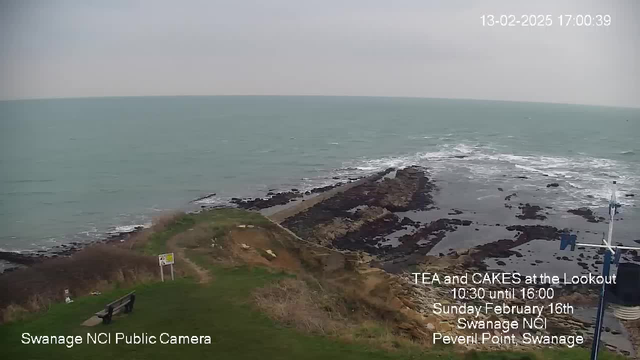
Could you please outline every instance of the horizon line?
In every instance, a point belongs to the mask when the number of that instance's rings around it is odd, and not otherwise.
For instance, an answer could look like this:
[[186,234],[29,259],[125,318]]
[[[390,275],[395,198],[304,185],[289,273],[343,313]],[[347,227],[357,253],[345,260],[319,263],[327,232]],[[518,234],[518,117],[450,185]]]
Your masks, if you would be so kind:
[[552,102],[533,101],[521,100],[482,99],[472,98],[456,98],[434,97],[408,96],[392,96],[370,95],[318,95],[300,94],[296,95],[284,94],[218,94],[216,95],[119,95],[97,96],[80,96],[58,97],[42,97],[11,99],[0,99],[0,102],[25,101],[69,100],[98,99],[140,98],[195,97],[314,97],[337,98],[345,97],[350,98],[376,98],[430,100],[456,100],[473,101],[496,102],[536,104],[566,105],[573,106],[580,106],[601,107],[627,109],[640,109],[640,105],[636,106],[608,105],[594,104],[574,103]]

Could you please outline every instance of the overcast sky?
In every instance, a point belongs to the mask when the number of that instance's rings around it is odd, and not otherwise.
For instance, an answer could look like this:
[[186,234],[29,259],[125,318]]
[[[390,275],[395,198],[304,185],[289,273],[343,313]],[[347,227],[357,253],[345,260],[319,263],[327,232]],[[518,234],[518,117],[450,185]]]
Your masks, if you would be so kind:
[[[352,95],[489,99],[640,107],[640,2],[631,0],[609,1],[515,1],[495,1],[285,0],[172,1],[152,0],[55,1],[0,0],[0,99],[157,95]],[[554,15],[552,27],[482,27],[482,14],[533,14]],[[613,24],[608,27],[560,27],[557,16],[562,14],[611,14]]]

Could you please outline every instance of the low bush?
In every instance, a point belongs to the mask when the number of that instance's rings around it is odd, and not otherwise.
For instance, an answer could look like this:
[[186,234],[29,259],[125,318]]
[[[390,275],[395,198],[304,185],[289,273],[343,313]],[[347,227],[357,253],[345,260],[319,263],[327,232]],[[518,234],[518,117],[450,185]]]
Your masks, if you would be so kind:
[[157,258],[140,254],[129,250],[106,245],[95,245],[82,250],[69,257],[63,257],[49,260],[26,269],[19,270],[0,276],[0,321],[5,322],[14,320],[24,313],[40,311],[48,308],[53,303],[64,301],[64,290],[68,289],[72,298],[89,294],[93,291],[103,291],[116,286],[125,286],[155,280],[158,276],[158,267]]

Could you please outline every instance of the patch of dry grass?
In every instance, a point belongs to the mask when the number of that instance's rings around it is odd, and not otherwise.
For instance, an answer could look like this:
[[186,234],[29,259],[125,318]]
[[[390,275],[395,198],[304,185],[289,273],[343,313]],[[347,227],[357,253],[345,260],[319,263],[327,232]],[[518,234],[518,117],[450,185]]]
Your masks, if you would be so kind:
[[411,348],[420,351],[420,346],[411,340],[407,338],[394,333],[392,325],[371,320],[366,320],[352,328],[349,332],[341,334],[341,339],[349,341],[360,341],[371,343],[378,347],[388,350],[393,350],[402,348],[405,349]]
[[80,251],[69,257],[58,258],[49,260],[26,269],[16,271],[0,276],[0,321],[5,322],[14,320],[21,317],[25,312],[36,312],[46,309],[53,303],[64,301],[64,290],[69,289],[72,298],[89,294],[92,291],[105,291],[113,287],[117,284],[126,286],[155,280],[157,276],[157,261],[155,257],[146,256],[129,250],[106,245],[96,245]]
[[347,327],[346,319],[344,315],[346,311],[335,299],[319,291],[311,289],[303,280],[288,278],[276,283],[256,290],[253,295],[254,300],[258,307],[273,319],[306,332],[317,333],[329,335],[337,335]]
[[174,236],[174,240],[178,244],[186,248],[211,248],[211,245],[222,246],[223,241],[227,230],[213,223],[199,223],[191,228]]
[[0,315],[0,323],[6,323],[20,320],[26,318],[30,312],[26,306],[22,306],[13,304],[11,304],[5,308],[1,310]]
[[253,294],[253,299],[256,305],[272,319],[305,332],[333,336],[346,341],[364,342],[376,347],[391,350],[401,349],[421,352],[424,349],[418,340],[397,329],[398,318],[403,316],[380,300],[364,299],[364,294],[325,284],[324,288],[313,275],[300,275],[298,279],[288,278],[262,288],[256,289]]
[[164,231],[174,224],[186,214],[182,212],[174,211],[176,212],[167,212],[155,217],[152,221],[152,226],[135,233],[127,240],[126,245],[129,249],[136,248],[143,248],[149,241],[152,234]]
[[170,212],[166,212],[156,217],[152,220],[152,224],[151,228],[155,231],[165,231],[168,227],[172,225],[186,213],[178,211],[172,211]]

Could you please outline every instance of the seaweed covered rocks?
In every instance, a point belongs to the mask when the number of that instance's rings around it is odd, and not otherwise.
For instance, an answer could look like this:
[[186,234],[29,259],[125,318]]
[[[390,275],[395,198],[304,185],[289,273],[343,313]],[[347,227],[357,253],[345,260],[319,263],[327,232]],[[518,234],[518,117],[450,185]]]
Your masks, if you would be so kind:
[[528,203],[526,204],[518,206],[522,213],[515,216],[523,221],[528,219],[535,220],[544,220],[548,218],[544,215],[538,213],[542,211],[542,209],[540,206],[534,205]]
[[382,251],[376,245],[381,238],[407,226],[416,226],[409,221],[401,218],[393,212],[427,209],[434,204],[431,194],[436,185],[427,177],[425,171],[419,167],[409,167],[401,170],[387,169],[368,178],[360,184],[327,199],[300,213],[286,219],[282,224],[303,238],[322,244],[350,250],[364,250],[371,253],[379,253]]
[[257,210],[263,209],[278,205],[282,205],[286,204],[295,199],[303,197],[303,196],[299,191],[295,190],[291,190],[291,191],[275,193],[270,195],[265,198],[246,199],[234,198],[230,201],[239,207],[244,209]]
[[582,208],[568,210],[568,212],[578,216],[580,216],[587,220],[588,222],[593,223],[597,223],[601,221],[605,221],[605,218],[596,216],[591,209],[584,207],[580,207]]

